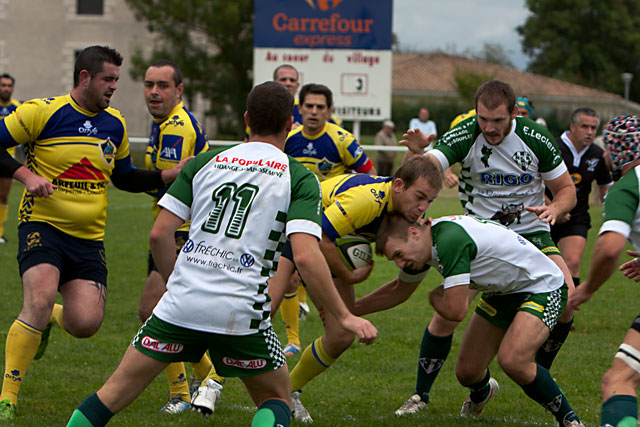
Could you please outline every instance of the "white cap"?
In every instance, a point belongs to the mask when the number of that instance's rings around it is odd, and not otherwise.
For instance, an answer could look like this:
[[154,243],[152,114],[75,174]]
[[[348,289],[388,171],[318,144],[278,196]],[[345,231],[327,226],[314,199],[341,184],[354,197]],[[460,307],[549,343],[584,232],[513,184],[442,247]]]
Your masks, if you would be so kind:
[[389,120],[386,120],[383,122],[383,126],[391,128],[395,128],[395,125],[393,121]]

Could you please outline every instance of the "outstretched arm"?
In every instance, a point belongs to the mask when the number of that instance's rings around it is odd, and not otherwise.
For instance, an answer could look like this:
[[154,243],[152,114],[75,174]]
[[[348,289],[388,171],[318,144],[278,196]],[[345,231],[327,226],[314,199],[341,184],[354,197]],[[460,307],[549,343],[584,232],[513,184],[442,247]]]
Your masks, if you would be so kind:
[[326,262],[315,237],[305,233],[294,233],[289,236],[291,243],[296,267],[307,285],[313,290],[314,294],[320,301],[322,307],[329,311],[341,324],[344,328],[358,335],[360,341],[369,344],[373,342],[377,335],[377,330],[369,321],[355,316],[350,313],[334,285],[329,268]]
[[539,219],[553,225],[566,214],[570,212],[577,203],[575,187],[568,172],[566,171],[561,176],[555,179],[544,182],[553,194],[553,200],[548,204],[540,206],[526,206],[527,210],[536,214]]

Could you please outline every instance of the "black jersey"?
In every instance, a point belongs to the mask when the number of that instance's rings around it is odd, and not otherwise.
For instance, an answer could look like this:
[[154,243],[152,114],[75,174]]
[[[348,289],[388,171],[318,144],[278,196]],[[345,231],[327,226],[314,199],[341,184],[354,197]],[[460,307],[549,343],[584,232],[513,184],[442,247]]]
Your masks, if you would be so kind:
[[[573,182],[576,187],[577,203],[573,210],[570,213],[572,217],[588,212],[589,204],[589,196],[594,179],[599,186],[612,184],[612,179],[603,157],[604,150],[595,144],[591,144],[580,152],[578,152],[568,136],[568,130],[561,135],[558,145],[563,158]],[[546,189],[547,195],[551,197],[550,189]]]

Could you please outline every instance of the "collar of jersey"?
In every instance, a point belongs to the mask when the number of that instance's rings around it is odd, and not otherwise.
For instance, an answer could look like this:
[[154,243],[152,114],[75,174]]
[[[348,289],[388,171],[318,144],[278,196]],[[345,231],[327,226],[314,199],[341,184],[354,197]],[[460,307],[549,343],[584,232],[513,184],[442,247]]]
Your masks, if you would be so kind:
[[165,121],[170,117],[171,117],[176,114],[178,110],[183,108],[183,101],[180,101],[171,111],[168,115],[162,118],[153,118],[153,121],[158,124],[159,124]]
[[69,104],[76,110],[82,114],[88,116],[93,117],[97,116],[100,112],[97,113],[91,112],[82,108],[76,101],[72,96],[70,93],[67,95],[70,100]]
[[304,132],[304,128],[303,127],[301,133],[305,139],[314,140],[319,138],[327,132],[327,129],[329,125],[329,124],[328,120],[325,124],[324,128],[318,133],[312,136],[309,135]]

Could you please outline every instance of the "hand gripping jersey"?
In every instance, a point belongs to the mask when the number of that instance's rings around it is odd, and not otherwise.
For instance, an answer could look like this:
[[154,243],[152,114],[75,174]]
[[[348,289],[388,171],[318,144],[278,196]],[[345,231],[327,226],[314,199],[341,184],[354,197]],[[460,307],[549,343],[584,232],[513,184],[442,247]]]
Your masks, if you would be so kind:
[[[185,158],[196,155],[207,150],[207,140],[205,134],[196,118],[184,107],[183,102],[179,102],[167,117],[153,120],[148,144],[145,156],[145,167],[149,170],[166,170],[174,167]],[[169,185],[148,193],[154,197],[154,219],[158,214],[160,210],[157,206],[157,201],[168,191]],[[188,226],[186,222],[179,230],[188,232]]]
[[58,187],[50,197],[37,199],[25,189],[22,198],[19,214],[20,223],[35,221],[45,222],[74,237],[93,240],[102,240],[104,236],[107,200],[107,185],[112,174],[128,172],[131,168],[128,138],[124,119],[118,111],[112,108],[95,113],[84,110],[68,95],[58,97],[32,100],[21,105],[10,115],[0,122],[0,142],[6,147],[24,144],[27,167],[34,173],[48,179]]
[[456,286],[467,285],[471,288],[494,294],[507,294],[520,292],[539,293],[549,292],[561,287],[564,282],[563,274],[557,265],[526,239],[509,229],[495,222],[477,217],[467,216],[450,216],[434,220],[431,227],[432,239],[432,259],[429,263],[438,269],[444,278],[443,284],[445,289]]
[[[11,99],[10,100],[7,104],[4,104],[0,103],[0,118],[6,117],[7,116],[17,109],[17,108],[20,104],[17,100]],[[15,147],[12,147],[7,149],[8,153],[12,156],[15,156]]]
[[600,229],[599,234],[609,231],[612,231],[622,235],[630,241],[636,250],[640,249],[640,166],[636,166],[634,169],[628,172],[607,191],[603,207],[604,215],[603,223]]
[[392,198],[392,177],[376,177],[364,174],[349,174],[331,178],[322,182],[322,205],[324,209],[322,220],[322,230],[332,242],[337,238],[349,234],[362,234],[374,241],[378,227],[385,214],[393,211]]
[[184,220],[191,220],[189,239],[182,248],[167,284],[167,290],[154,310],[155,315],[168,323],[196,330],[231,335],[248,335],[267,328],[270,324],[270,299],[268,295],[267,281],[276,269],[279,255],[287,236],[293,233],[306,233],[321,239],[320,217],[321,211],[319,182],[313,174],[297,162],[272,145],[258,142],[251,142],[208,152],[199,155],[184,166],[175,182],[158,204]]
[[540,231],[549,231],[549,224],[539,220],[535,214],[524,210],[528,206],[544,206],[544,180],[552,180],[559,177],[567,170],[555,142],[546,129],[527,118],[517,117],[512,121],[511,131],[499,145],[490,145],[483,136],[475,116],[461,122],[442,136],[434,149],[430,151],[442,165],[443,170],[457,162],[461,162],[461,170],[459,176],[459,196],[466,214],[486,218],[490,218],[502,211],[516,212],[515,219],[508,227],[519,233],[530,233]]
[[347,173],[353,170],[364,173],[370,170],[373,164],[352,134],[334,124],[326,123],[324,130],[313,137],[304,134],[302,125],[289,133],[285,145],[285,152],[295,158],[309,169],[322,181],[328,178]]

